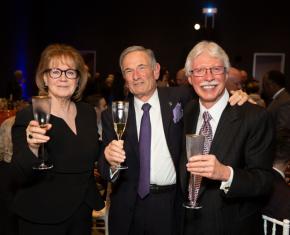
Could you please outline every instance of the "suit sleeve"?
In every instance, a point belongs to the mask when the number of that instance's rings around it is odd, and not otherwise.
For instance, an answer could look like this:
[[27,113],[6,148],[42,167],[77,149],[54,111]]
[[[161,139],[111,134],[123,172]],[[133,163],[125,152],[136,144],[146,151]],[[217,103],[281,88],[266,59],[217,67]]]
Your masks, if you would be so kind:
[[103,127],[102,136],[102,150],[97,166],[98,170],[103,178],[109,181],[111,180],[110,173],[110,166],[106,159],[105,158],[104,151],[106,147],[112,140],[116,139],[116,135],[112,125],[112,119],[110,109],[105,110],[107,111],[102,112],[102,117],[101,115],[102,121],[102,129]]
[[272,183],[272,173],[271,175],[273,150],[272,146],[273,134],[273,126],[270,117],[266,111],[266,109],[255,113],[247,113],[246,117],[247,119],[245,126],[243,128],[248,129],[247,137],[244,143],[244,159],[239,159],[244,162],[244,168],[237,168],[233,167],[234,173],[233,181],[229,191],[226,195],[228,197],[253,197],[265,194],[270,191]]
[[284,104],[277,110],[276,117],[276,129],[288,127],[290,126],[290,102],[288,102]]

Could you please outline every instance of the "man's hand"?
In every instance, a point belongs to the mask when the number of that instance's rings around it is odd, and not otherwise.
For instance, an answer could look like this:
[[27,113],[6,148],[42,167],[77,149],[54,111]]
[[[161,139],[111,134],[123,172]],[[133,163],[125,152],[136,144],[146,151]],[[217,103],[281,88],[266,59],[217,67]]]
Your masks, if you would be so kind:
[[114,140],[108,145],[107,145],[104,152],[105,156],[106,159],[113,168],[120,165],[121,163],[125,161],[125,152],[123,148],[124,141],[122,140]]
[[187,170],[188,171],[192,174],[197,175],[211,179],[215,180],[226,181],[229,179],[231,173],[229,168],[218,161],[215,155],[195,155],[190,158],[188,163],[186,164]]

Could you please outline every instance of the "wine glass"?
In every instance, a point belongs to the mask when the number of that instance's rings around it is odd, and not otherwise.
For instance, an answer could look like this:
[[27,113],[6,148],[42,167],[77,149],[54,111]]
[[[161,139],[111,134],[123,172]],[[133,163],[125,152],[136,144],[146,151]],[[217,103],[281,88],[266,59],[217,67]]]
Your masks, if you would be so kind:
[[[184,203],[183,206],[189,209],[199,209],[202,207],[197,204],[197,199],[201,181],[201,176],[198,176],[190,174],[188,189],[188,199],[189,201]],[[186,137],[186,148],[187,158],[189,161],[189,158],[195,155],[203,154],[203,151],[205,138],[203,135],[191,134],[187,134]]]
[[[39,124],[41,128],[45,128],[49,121],[51,108],[51,97],[47,96],[33,96],[32,98],[32,102],[34,119],[39,122]],[[54,166],[50,163],[45,162],[44,149],[44,144],[43,142],[40,146],[39,156],[40,164],[33,166],[33,169],[38,170],[47,170],[52,168]]]
[[[116,131],[117,139],[119,140],[121,139],[125,129],[127,121],[129,108],[129,102],[127,101],[116,101],[112,102],[112,114],[114,127],[115,133]],[[115,168],[119,170],[122,169],[127,169],[128,167],[123,165],[119,165]]]

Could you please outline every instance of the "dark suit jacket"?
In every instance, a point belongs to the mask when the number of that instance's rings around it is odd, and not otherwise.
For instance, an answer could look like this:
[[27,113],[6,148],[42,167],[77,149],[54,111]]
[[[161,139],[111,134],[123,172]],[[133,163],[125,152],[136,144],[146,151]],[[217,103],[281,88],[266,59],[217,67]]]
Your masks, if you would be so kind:
[[289,127],[290,125],[290,95],[288,91],[284,90],[268,105],[267,109],[271,114],[274,121],[275,125],[277,129],[284,127]]
[[[139,161],[138,138],[133,97],[131,97],[129,101],[129,112],[126,129],[123,136],[124,142],[124,147],[126,154],[126,162],[128,169],[120,171],[118,179],[113,183],[111,198],[111,204],[109,216],[109,229],[111,235],[124,235],[129,233],[131,222],[137,197],[137,193],[139,173]],[[183,106],[191,97],[187,91],[176,87],[172,87],[170,88],[158,88],[158,93],[162,116],[163,128],[170,153],[176,169],[178,164],[181,150],[181,142],[183,126],[183,122],[182,119],[175,123],[173,120],[173,110],[178,102]],[[113,128],[111,110],[112,109],[102,112],[103,134],[104,147],[114,139],[116,139],[116,135]],[[110,180],[109,171],[109,166],[104,157],[102,155],[97,165],[102,176]]]
[[290,188],[287,184],[285,180],[277,171],[273,169],[274,181],[273,187],[271,191],[271,194],[267,198],[265,207],[263,209],[263,214],[273,217],[279,220],[288,219],[290,219]]
[[18,184],[13,204],[15,213],[25,219],[35,223],[45,223],[50,224],[62,222],[71,216],[81,204],[86,203],[91,209],[100,209],[104,207],[103,201],[96,188],[96,183],[93,174],[94,163],[97,158],[98,148],[99,150],[96,117],[94,109],[87,104],[83,103],[76,103],[77,113],[75,120],[77,131],[76,136],[62,119],[51,115],[50,122],[52,126],[51,130],[47,133],[51,139],[44,145],[47,153],[54,166],[51,170],[41,172],[32,169],[33,164],[37,163],[37,159],[28,146],[26,139],[26,129],[29,121],[33,119],[32,108],[29,107],[20,111],[16,117],[15,123],[12,129],[13,151],[12,164],[13,170],[13,180],[12,185]]
[[[231,186],[227,194],[220,190],[221,181],[217,181],[203,178],[198,201],[202,205],[202,209],[195,211],[187,211],[195,218],[186,222],[194,224],[194,234],[222,234],[260,234],[262,228],[259,224],[261,217],[259,206],[259,201],[261,196],[269,192],[272,180],[271,170],[272,164],[271,152],[272,132],[272,126],[266,111],[259,107],[248,103],[241,106],[233,106],[227,105],[221,116],[210,150],[210,154],[214,154],[220,162],[233,168],[234,174]],[[187,105],[184,116],[184,134],[196,132],[196,126],[199,113],[199,103],[194,101]],[[182,188],[185,201],[186,201],[188,176],[185,165],[188,162],[184,151],[181,160],[180,169]]]

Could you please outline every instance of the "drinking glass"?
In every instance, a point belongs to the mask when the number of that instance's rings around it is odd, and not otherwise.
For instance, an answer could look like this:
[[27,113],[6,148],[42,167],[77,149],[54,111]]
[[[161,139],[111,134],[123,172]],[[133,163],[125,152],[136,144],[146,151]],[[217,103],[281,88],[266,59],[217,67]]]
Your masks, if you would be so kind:
[[[202,207],[197,204],[197,199],[201,180],[201,176],[197,176],[190,174],[190,176],[188,188],[188,202],[183,203],[183,206],[189,209],[199,209]],[[189,161],[189,158],[195,155],[198,155],[203,154],[204,142],[205,138],[203,135],[191,134],[187,134],[186,137],[186,148],[187,158]]]
[[[128,116],[129,106],[129,102],[127,101],[116,101],[112,102],[112,114],[114,127],[115,133],[116,131],[117,139],[119,140],[121,139],[123,134],[126,127],[127,120]],[[115,168],[119,170],[122,169],[127,169],[128,167],[120,164],[120,165]]]
[[[39,124],[41,128],[45,128],[49,121],[51,108],[51,97],[47,96],[33,96],[32,98],[32,102],[34,119],[39,122]],[[52,164],[45,161],[45,157],[44,155],[45,151],[45,147],[43,142],[40,146],[39,156],[38,157],[40,161],[40,163],[34,166],[33,165],[33,169],[38,170],[47,170],[52,168],[53,166]]]

